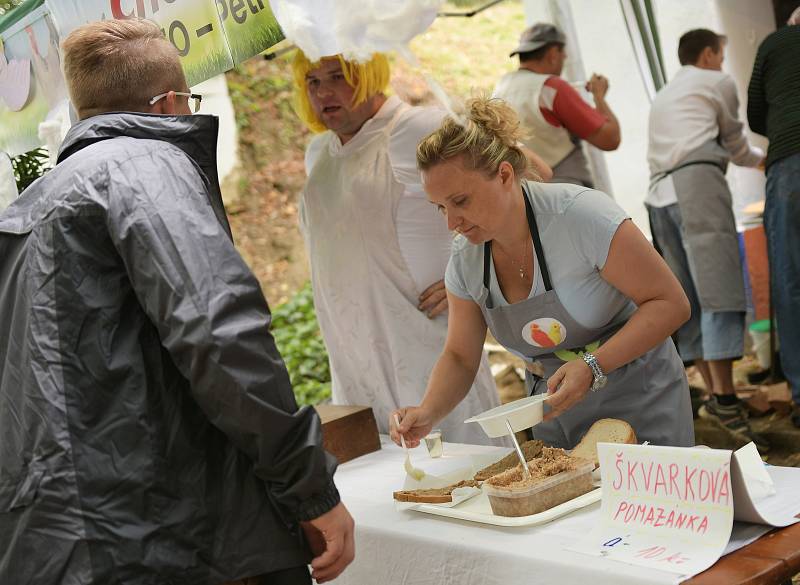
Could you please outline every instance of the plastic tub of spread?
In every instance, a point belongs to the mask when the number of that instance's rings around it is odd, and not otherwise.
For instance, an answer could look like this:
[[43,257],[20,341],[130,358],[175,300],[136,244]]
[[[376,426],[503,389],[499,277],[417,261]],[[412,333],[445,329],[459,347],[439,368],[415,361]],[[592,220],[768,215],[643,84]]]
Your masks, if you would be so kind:
[[484,482],[483,489],[489,500],[493,513],[498,516],[511,517],[527,516],[537,514],[589,492],[593,489],[592,476],[594,463],[580,459],[575,469],[564,471],[548,477],[542,477],[522,478],[522,470],[520,466],[506,473],[515,471],[520,478],[506,486],[492,485],[493,478]]

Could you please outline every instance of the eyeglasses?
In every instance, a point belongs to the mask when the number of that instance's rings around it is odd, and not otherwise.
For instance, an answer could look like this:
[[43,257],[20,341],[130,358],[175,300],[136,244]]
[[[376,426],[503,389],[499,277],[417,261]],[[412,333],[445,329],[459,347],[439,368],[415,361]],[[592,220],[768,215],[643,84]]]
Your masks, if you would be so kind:
[[[180,96],[185,96],[189,98],[189,100],[193,101],[192,108],[193,113],[197,113],[200,108],[203,96],[199,94],[183,92],[174,92],[175,95]],[[160,100],[166,97],[169,92],[165,92],[154,97],[150,99],[149,104],[153,105]]]

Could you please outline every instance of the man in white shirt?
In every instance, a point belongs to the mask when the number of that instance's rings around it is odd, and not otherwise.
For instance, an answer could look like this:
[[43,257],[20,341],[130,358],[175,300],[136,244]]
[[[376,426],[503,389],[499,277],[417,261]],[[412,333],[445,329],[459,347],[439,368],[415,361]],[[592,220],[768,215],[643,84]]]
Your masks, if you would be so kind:
[[684,362],[694,362],[712,395],[700,411],[700,415],[710,419],[734,433],[752,439],[762,451],[768,448],[766,441],[751,432],[743,405],[736,398],[732,377],[732,361],[742,355],[746,304],[738,240],[725,172],[729,161],[741,166],[756,167],[763,159],[763,152],[749,144],[738,116],[739,103],[733,78],[721,71],[726,38],[705,28],[684,33],[679,42],[679,60],[683,66],[655,98],[650,114],[648,159],[652,182],[646,200],[654,241],[669,265],[681,282],[692,304],[692,318],[676,332],[678,349]]
[[[439,126],[446,112],[436,108],[411,107],[394,96],[385,96],[390,74],[387,57],[376,53],[368,63],[353,62],[336,55],[313,63],[299,50],[293,63],[297,115],[317,134],[306,149],[307,180],[300,205],[300,220],[309,256],[316,313],[331,362],[333,403],[368,405],[373,408],[380,431],[386,432],[390,413],[401,406],[420,402],[447,335],[446,300],[443,278],[449,257],[452,238],[445,221],[425,196],[416,166],[416,147],[421,140]],[[466,418],[498,405],[500,401],[485,357],[467,399],[442,424],[443,435],[450,441],[491,444],[479,426],[462,424]]]

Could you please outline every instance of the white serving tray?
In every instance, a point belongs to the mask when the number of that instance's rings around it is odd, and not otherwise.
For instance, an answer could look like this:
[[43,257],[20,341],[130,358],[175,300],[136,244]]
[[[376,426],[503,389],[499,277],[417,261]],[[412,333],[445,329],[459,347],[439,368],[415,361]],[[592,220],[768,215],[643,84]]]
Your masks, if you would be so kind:
[[546,523],[601,500],[601,489],[597,488],[587,493],[542,512],[528,516],[514,517],[506,517],[493,514],[487,495],[484,492],[453,507],[445,507],[434,504],[420,504],[409,509],[430,514],[492,525],[516,527],[521,526],[531,526]]

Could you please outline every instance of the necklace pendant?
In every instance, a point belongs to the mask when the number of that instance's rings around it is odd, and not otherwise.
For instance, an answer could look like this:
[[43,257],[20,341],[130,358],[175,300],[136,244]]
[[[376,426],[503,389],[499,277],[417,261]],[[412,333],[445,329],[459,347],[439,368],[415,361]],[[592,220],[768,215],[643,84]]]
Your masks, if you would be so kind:
[[524,272],[522,268],[519,269],[520,278],[523,279],[525,278]]

